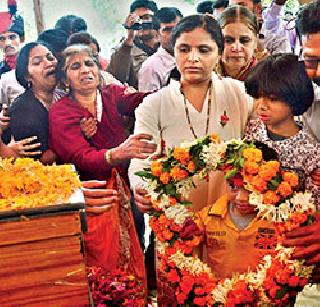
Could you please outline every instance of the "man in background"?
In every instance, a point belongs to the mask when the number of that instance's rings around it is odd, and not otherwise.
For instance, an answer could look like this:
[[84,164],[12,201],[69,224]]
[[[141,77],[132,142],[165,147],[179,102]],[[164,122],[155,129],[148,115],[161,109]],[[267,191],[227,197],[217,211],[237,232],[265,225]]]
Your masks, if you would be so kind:
[[138,89],[138,73],[143,62],[150,56],[156,52],[159,46],[158,31],[154,27],[152,20],[153,16],[157,11],[157,6],[155,2],[150,0],[134,0],[130,7],[130,13],[127,17],[124,25],[127,30],[127,35],[121,42],[119,46],[115,48],[111,56],[111,59],[107,70],[117,79],[123,83],[125,83]]
[[138,87],[140,92],[151,92],[159,89],[167,85],[170,73],[175,67],[175,61],[173,48],[171,42],[171,33],[173,29],[183,16],[179,10],[175,7],[164,7],[158,10],[154,16],[154,23],[159,25],[160,46],[158,50],[144,61],[138,74],[139,76],[139,83]]

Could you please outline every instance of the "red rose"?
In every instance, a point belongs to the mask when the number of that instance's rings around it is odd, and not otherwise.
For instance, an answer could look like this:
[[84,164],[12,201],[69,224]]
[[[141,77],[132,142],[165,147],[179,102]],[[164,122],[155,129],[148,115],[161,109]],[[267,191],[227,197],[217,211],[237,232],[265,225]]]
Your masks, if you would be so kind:
[[189,217],[189,218],[186,219],[182,227],[180,234],[181,239],[186,240],[190,240],[196,235],[201,235],[201,232],[199,228],[193,220],[193,219]]

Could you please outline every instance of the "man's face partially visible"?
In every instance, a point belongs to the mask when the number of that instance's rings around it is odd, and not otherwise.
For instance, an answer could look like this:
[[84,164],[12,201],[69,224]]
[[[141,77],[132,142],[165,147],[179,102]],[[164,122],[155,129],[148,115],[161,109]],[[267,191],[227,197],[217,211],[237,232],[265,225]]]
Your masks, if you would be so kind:
[[13,32],[4,32],[0,34],[0,48],[6,56],[10,56],[14,55],[18,53],[20,49],[20,39],[19,35]]
[[254,10],[254,5],[253,0],[230,0],[229,3],[230,7],[232,5],[239,5],[247,7],[247,8],[253,12]]
[[316,83],[316,84],[320,85],[320,32],[315,33],[303,35],[302,40],[303,53],[302,53],[305,64],[306,71],[310,79]]
[[[152,21],[152,17],[154,14],[155,13],[151,10],[145,7],[139,7],[141,8],[137,8],[133,13],[139,16],[142,21]],[[143,30],[138,30],[138,36],[144,43],[144,41],[148,41],[152,39],[157,35],[157,31],[152,29],[141,29]]]

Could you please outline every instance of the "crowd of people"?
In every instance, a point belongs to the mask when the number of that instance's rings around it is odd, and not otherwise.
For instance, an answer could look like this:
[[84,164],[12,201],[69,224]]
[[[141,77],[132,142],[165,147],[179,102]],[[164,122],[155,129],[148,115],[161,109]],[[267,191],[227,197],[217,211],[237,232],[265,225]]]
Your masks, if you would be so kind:
[[[272,148],[283,169],[289,169],[297,173],[301,182],[301,189],[311,191],[318,210],[320,206],[320,125],[320,1],[316,0],[302,7],[293,27],[280,16],[286,0],[275,0],[264,11],[259,0],[202,1],[197,8],[197,14],[186,16],[176,7],[159,7],[153,0],[133,0],[124,23],[127,34],[113,51],[109,61],[101,56],[99,42],[89,33],[84,19],[74,15],[65,15],[57,21],[54,29],[45,29],[34,42],[24,42],[24,19],[17,13],[15,1],[8,0],[8,12],[0,13],[0,48],[4,56],[0,66],[0,157],[33,157],[45,164],[60,163],[73,163],[83,181],[88,215],[88,232],[84,238],[88,265],[97,265],[110,269],[122,263],[133,274],[146,281],[143,252],[147,250],[148,286],[153,287],[152,250],[145,220],[152,205],[143,181],[135,173],[150,165],[153,159],[166,154],[167,149],[215,132],[222,140],[243,139],[260,141]],[[196,190],[192,193],[193,209],[204,222],[203,207],[210,206],[217,214],[227,206],[232,206],[233,210],[227,210],[235,229],[244,233],[255,216],[252,206],[248,209],[248,193],[243,189],[230,189],[221,172],[211,173],[207,182],[198,182]],[[320,218],[313,225],[301,227],[287,234],[284,245],[296,247],[294,256],[316,265],[313,281],[319,281],[320,245]],[[238,261],[235,267],[233,259],[223,258],[226,266],[220,265],[219,276],[230,276],[234,270],[244,271],[256,261],[254,246],[249,261]]]

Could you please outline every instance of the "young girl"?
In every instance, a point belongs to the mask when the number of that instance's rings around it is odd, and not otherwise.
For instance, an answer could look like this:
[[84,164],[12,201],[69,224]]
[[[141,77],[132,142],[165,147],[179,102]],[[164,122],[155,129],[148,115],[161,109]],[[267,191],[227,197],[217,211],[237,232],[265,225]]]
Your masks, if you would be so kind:
[[320,168],[320,145],[308,130],[299,122],[295,120],[295,116],[302,115],[311,105],[314,98],[313,87],[311,82],[307,76],[303,63],[298,61],[297,57],[291,54],[279,54],[271,56],[260,62],[253,68],[245,82],[245,86],[248,93],[256,99],[256,110],[258,117],[257,119],[249,122],[246,133],[245,138],[258,140],[263,142],[276,150],[279,156],[282,168],[291,170],[296,172],[304,183],[303,189],[312,192],[319,209],[320,207],[320,187],[316,186],[312,181],[311,174]]

